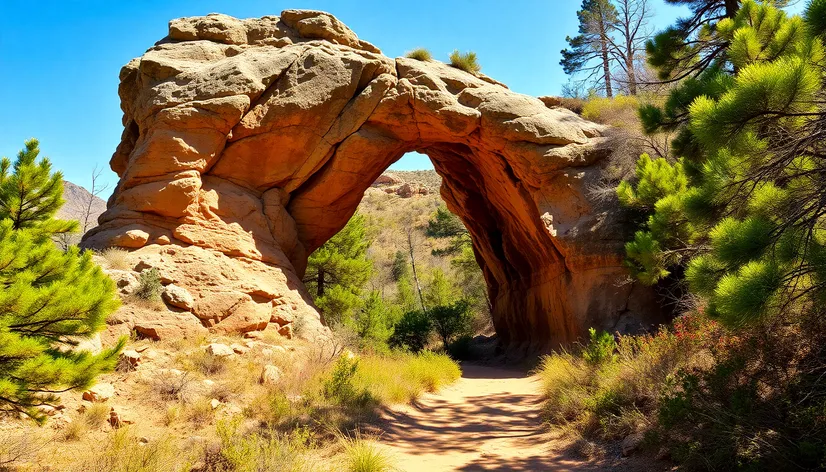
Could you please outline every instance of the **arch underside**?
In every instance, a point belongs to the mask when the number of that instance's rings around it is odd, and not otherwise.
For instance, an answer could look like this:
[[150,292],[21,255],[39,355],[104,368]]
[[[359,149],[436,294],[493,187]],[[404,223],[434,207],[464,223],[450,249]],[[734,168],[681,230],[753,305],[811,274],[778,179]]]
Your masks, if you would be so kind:
[[[590,326],[610,328],[643,309],[648,295],[626,280],[621,261],[622,235],[613,210],[594,205],[585,189],[599,178],[600,166],[608,153],[599,127],[562,108],[549,108],[537,99],[514,93],[501,85],[435,62],[387,58],[362,41],[323,35],[301,23],[321,17],[285,12],[280,19],[238,20],[227,17],[201,17],[172,21],[169,37],[123,68],[120,89],[126,130],[110,164],[121,179],[98,228],[84,238],[86,247],[118,245],[172,266],[196,296],[206,300],[231,290],[253,296],[263,319],[267,308],[302,316],[315,311],[301,283],[308,255],[345,226],[370,184],[406,151],[426,153],[443,179],[441,196],[467,227],[492,300],[494,325],[501,340],[508,345],[551,346],[576,340]],[[194,270],[186,263],[202,250],[260,274],[266,290],[247,280],[215,280],[207,270]],[[210,328],[218,328],[236,315],[230,312],[204,321]],[[206,26],[223,21],[220,35]],[[229,37],[225,31],[241,31],[247,34]]]

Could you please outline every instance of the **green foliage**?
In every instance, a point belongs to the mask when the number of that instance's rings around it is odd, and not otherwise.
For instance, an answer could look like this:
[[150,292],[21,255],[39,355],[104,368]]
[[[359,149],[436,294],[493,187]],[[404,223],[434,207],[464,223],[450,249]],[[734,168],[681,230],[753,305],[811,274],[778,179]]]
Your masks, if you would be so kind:
[[61,252],[49,239],[57,233],[72,229],[76,225],[51,219],[61,204],[62,176],[58,173],[52,174],[48,160],[37,161],[37,141],[30,140],[13,166],[7,158],[0,162],[0,283],[4,290],[0,291],[0,412],[21,412],[40,422],[46,418],[37,406],[55,404],[60,400],[54,393],[68,389],[89,387],[99,373],[114,369],[123,341],[97,355],[71,350],[82,338],[91,336],[103,328],[106,317],[119,306],[114,284],[93,261],[90,252],[81,252],[76,246]]
[[663,158],[652,159],[648,154],[642,154],[638,160],[636,166],[636,173],[637,183],[633,185],[627,181],[621,182],[617,189],[618,198],[622,205],[644,211],[649,211],[653,210],[658,201],[670,195],[684,193],[688,185],[688,181],[681,160],[671,165]]
[[440,205],[428,222],[426,233],[427,236],[437,238],[451,238],[467,234],[467,230],[459,217],[452,213],[444,206]]
[[395,253],[391,269],[391,275],[394,281],[398,282],[403,279],[410,277],[410,268],[407,256],[400,250]]
[[160,295],[162,291],[163,287],[158,269],[156,268],[150,268],[152,269],[142,271],[140,274],[139,284],[137,289],[135,290],[134,295],[139,298],[145,300],[160,300]]
[[39,143],[35,138],[25,142],[25,149],[21,150],[14,162],[5,157],[0,160],[0,220],[11,220],[13,230],[36,228],[45,234],[50,235],[77,231],[77,222],[60,221],[52,218],[63,204],[63,176],[61,172],[52,172],[51,163],[47,158],[37,159],[39,155]]
[[321,310],[327,322],[332,324],[346,321],[360,306],[361,292],[373,270],[372,262],[367,258],[367,250],[371,242],[367,235],[365,218],[357,213],[348,222],[343,229],[310,255],[304,279],[305,284],[314,296],[315,301]]
[[433,325],[428,313],[413,310],[405,312],[394,327],[394,331],[389,340],[390,345],[394,348],[408,350],[414,353],[422,351],[426,346],[433,330]]
[[460,300],[448,305],[440,305],[434,306],[428,310],[428,314],[432,322],[434,330],[439,336],[443,343],[444,348],[447,350],[454,341],[463,336],[470,335],[470,331],[472,326],[472,314],[470,311],[469,303],[465,300]]
[[406,53],[405,57],[421,61],[427,62],[432,60],[432,54],[428,49],[424,48],[416,48]]
[[[649,131],[661,126],[680,131],[673,148],[684,156],[673,165],[642,157],[637,165],[637,182],[623,182],[617,190],[620,201],[647,216],[633,240],[626,245],[627,261],[635,276],[652,285],[672,273],[685,273],[690,288],[703,297],[710,314],[733,326],[751,323],[790,308],[803,309],[818,301],[825,284],[817,257],[822,244],[824,202],[821,197],[826,190],[826,179],[811,179],[812,175],[824,172],[824,162],[807,157],[823,153],[823,140],[815,138],[826,110],[817,97],[823,94],[824,53],[816,20],[788,16],[770,3],[745,0],[737,12],[709,21],[705,31],[695,33],[728,46],[719,52],[719,63],[675,87],[662,109],[646,108],[640,111]],[[812,2],[809,12],[823,7]]]
[[322,391],[325,398],[343,406],[352,406],[361,407],[369,403],[372,399],[369,393],[365,390],[357,388],[354,379],[359,366],[359,359],[355,357],[351,358],[345,355],[341,355],[336,361],[328,377],[324,380]]
[[443,305],[448,305],[457,299],[457,292],[453,282],[449,279],[443,270],[436,268],[431,271],[429,280],[423,292],[424,303],[428,307]]
[[390,457],[374,443],[357,437],[355,440],[345,441],[344,446],[346,458],[346,472],[392,472],[396,470]]
[[464,71],[475,75],[481,72],[481,65],[478,64],[477,56],[475,52],[470,51],[465,53],[460,53],[459,50],[454,50],[450,55],[450,65]]
[[617,356],[614,353],[617,347],[617,345],[613,335],[602,331],[598,332],[593,328],[589,328],[589,341],[582,353],[583,359],[587,362],[596,365],[611,361],[615,361]]
[[363,343],[363,347],[369,347],[381,349],[383,347],[386,349],[387,342],[393,333],[393,326],[395,323],[395,317],[390,308],[385,305],[377,291],[372,291],[364,301],[362,307],[356,311],[352,318],[348,319],[345,323],[353,328]]
[[415,292],[410,277],[406,277],[399,280],[397,284],[397,294],[395,304],[402,312],[414,310],[419,306]]

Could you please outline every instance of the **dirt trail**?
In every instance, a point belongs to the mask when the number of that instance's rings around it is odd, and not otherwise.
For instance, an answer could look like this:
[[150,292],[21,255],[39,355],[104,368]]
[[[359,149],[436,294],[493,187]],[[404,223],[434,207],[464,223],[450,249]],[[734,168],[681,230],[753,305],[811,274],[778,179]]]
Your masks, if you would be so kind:
[[541,424],[541,399],[538,380],[522,372],[493,367],[466,364],[462,366],[463,376],[459,381],[436,394],[425,395],[414,404],[395,408],[385,413],[382,422],[383,433],[380,442],[394,457],[398,466],[405,472],[427,471],[432,472],[453,470],[466,471],[533,471],[598,470],[603,468],[593,463],[584,463],[551,448],[558,445]]

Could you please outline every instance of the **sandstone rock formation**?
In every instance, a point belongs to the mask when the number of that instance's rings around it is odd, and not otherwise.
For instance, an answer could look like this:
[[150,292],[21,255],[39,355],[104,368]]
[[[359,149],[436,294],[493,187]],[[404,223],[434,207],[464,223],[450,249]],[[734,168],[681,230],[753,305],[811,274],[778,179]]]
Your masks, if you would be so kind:
[[596,208],[585,193],[586,185],[598,178],[600,164],[607,154],[601,128],[562,108],[549,108],[541,101],[441,63],[386,57],[331,15],[316,11],[286,10],[280,16],[241,20],[223,15],[177,19],[169,23],[169,35],[121,70],[119,92],[124,113],[122,139],[110,163],[121,179],[97,228],[84,238],[88,247],[124,246],[132,249],[135,257],[166,268],[176,284],[194,296],[193,314],[213,331],[258,330],[277,317],[319,320],[301,280],[309,254],[344,226],[367,189],[388,166],[409,150],[427,154],[443,179],[441,193],[449,208],[460,216],[471,233],[476,254],[487,281],[496,329],[504,344],[555,344],[576,339],[591,325],[610,329],[621,316],[638,309],[647,292],[623,281],[621,242],[611,211]]

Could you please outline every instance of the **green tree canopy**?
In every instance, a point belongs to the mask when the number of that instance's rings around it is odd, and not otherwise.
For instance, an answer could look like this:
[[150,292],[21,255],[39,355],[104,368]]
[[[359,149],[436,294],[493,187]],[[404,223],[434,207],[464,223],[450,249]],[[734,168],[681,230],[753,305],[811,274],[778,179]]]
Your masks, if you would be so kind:
[[119,306],[114,284],[92,260],[91,252],[82,252],[75,246],[63,252],[50,240],[52,235],[77,227],[73,222],[63,222],[51,218],[62,203],[62,175],[52,172],[48,159],[37,160],[38,148],[36,140],[29,140],[13,165],[6,157],[0,163],[0,308],[0,411],[25,413],[39,422],[46,418],[37,407],[58,403],[57,393],[75,388],[84,388],[90,385],[98,374],[113,368],[125,340],[97,355],[73,350],[79,339],[93,335],[103,327],[107,316]]
[[366,229],[365,218],[357,213],[348,222],[343,229],[310,255],[304,279],[304,283],[313,295],[316,303],[322,311],[328,323],[344,322],[360,305],[361,293],[373,270],[373,264],[367,257],[367,250],[370,244]]
[[[826,117],[823,80],[826,64],[824,57],[822,18],[790,17],[772,5],[745,0],[735,16],[717,21],[715,34],[727,42],[727,56],[735,67],[731,73],[719,69],[714,79],[692,84],[698,88],[687,109],[685,133],[696,144],[687,163],[651,162],[647,155],[641,158],[635,183],[624,184],[618,189],[621,201],[650,215],[627,247],[629,265],[642,280],[652,284],[677,268],[684,270],[691,289],[707,301],[707,312],[733,325],[823,302],[826,291],[826,165],[826,141],[821,138]],[[826,12],[823,0],[813,1],[807,12]]]

